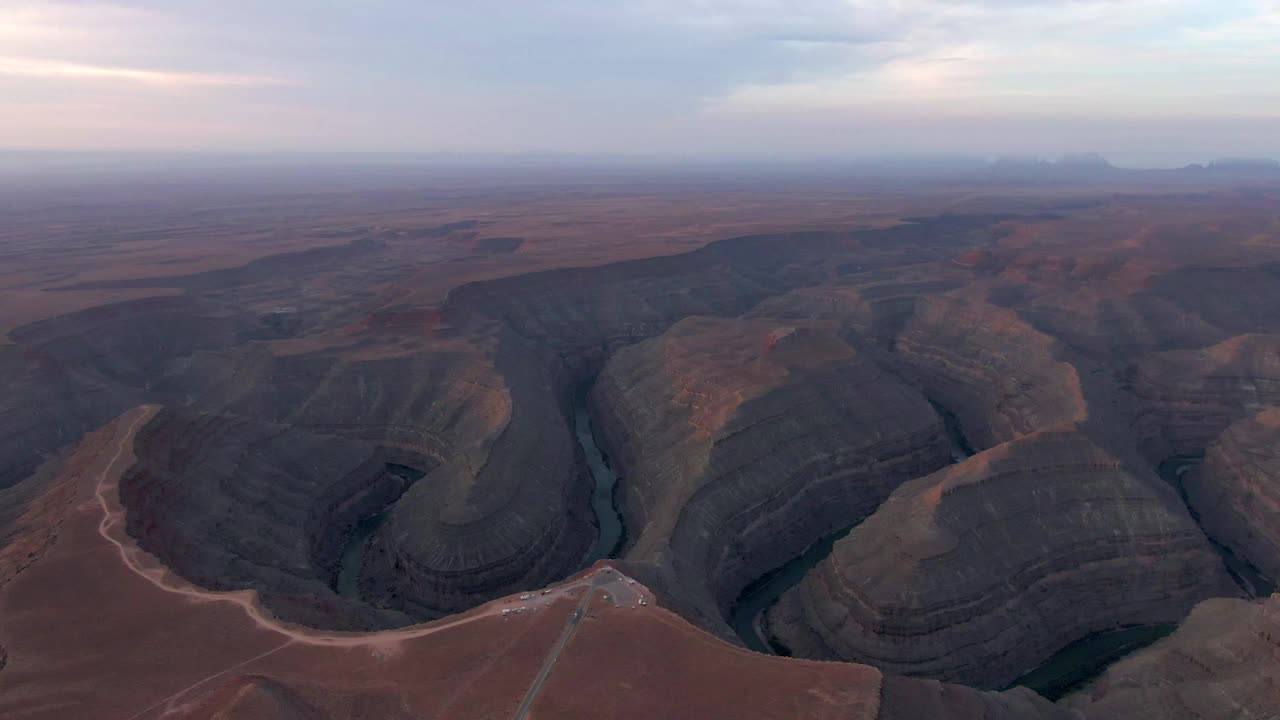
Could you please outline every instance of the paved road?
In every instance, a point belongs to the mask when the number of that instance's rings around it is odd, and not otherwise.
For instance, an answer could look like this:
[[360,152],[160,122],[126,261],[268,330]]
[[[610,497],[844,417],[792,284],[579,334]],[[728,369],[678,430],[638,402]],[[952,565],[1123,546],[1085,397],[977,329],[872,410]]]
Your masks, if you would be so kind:
[[515,714],[514,720],[524,720],[538,694],[544,685],[561,653],[574,635],[601,581],[601,575],[614,575],[614,573],[600,573],[593,576],[582,599],[575,610],[570,615],[557,641],[553,646]]

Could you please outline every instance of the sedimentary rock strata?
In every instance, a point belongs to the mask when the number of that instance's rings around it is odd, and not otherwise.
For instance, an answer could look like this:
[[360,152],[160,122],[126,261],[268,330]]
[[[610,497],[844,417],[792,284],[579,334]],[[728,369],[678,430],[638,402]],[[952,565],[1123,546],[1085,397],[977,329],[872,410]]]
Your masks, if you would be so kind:
[[1038,433],[977,455],[956,466],[903,485],[874,514],[835,545],[835,551],[768,613],[768,630],[797,655],[870,663],[893,673],[950,680],[982,687],[1001,687],[1073,641],[1122,625],[1178,621],[1198,600],[1235,591],[1220,562],[1171,489],[1150,478],[1138,478],[1078,433]]
[[63,448],[139,400],[139,393],[164,380],[181,357],[200,350],[230,346],[243,340],[247,329],[235,314],[180,297],[158,297],[101,306],[25,326],[10,334],[16,346],[0,348],[0,437],[0,489],[17,483]]
[[920,297],[903,323],[892,344],[894,366],[923,388],[927,395],[956,415],[970,444],[981,450],[1035,431],[1070,426],[1088,416],[1075,368],[1055,358],[1055,341],[1032,328],[1012,312],[989,304],[951,296]]
[[1225,545],[1273,578],[1280,577],[1280,408],[1271,407],[1250,418],[1235,422],[1209,446],[1202,464],[1184,476],[1184,485],[1190,506],[1198,516],[1202,527],[1211,537]]
[[136,435],[137,464],[120,480],[121,499],[128,511],[128,532],[145,548],[187,579],[205,587],[227,590],[249,588],[260,590],[264,603],[283,617],[319,624],[362,627],[401,623],[408,618],[338,598],[330,588],[345,531],[362,517],[380,510],[404,492],[405,479],[387,470],[387,457],[375,448],[360,442],[242,418],[162,411]]
[[1088,687],[1062,701],[1064,705],[1079,712],[1088,720],[1111,720],[1118,717],[1135,720],[1226,720],[1230,718],[1271,718],[1280,715],[1280,603],[1280,595],[1252,602],[1235,599],[1212,599],[1198,605],[1172,636],[1119,662]]
[[1280,335],[1242,335],[1203,349],[1154,353],[1140,360],[1130,372],[1131,382],[1141,407],[1133,426],[1143,450],[1152,460],[1159,461],[1175,455],[1196,456],[1233,421],[1253,415],[1268,405],[1280,403]]
[[449,456],[402,498],[373,542],[374,556],[365,576],[383,602],[417,608],[424,612],[458,611],[501,595],[547,584],[579,568],[596,535],[591,512],[589,474],[579,458],[581,452],[570,431],[566,379],[562,363],[525,341],[510,335],[499,353],[497,364],[505,385],[507,403],[487,419],[490,425],[476,443],[459,436]]
[[897,484],[946,464],[949,450],[940,419],[925,400],[833,334],[763,320],[691,318],[676,324],[667,334],[618,352],[601,373],[590,396],[594,417],[611,453],[611,463],[623,478],[621,502],[631,540],[626,556],[632,566],[648,565],[665,588],[690,601],[704,626],[716,627],[725,608],[748,582],[801,553],[807,545],[871,512]]

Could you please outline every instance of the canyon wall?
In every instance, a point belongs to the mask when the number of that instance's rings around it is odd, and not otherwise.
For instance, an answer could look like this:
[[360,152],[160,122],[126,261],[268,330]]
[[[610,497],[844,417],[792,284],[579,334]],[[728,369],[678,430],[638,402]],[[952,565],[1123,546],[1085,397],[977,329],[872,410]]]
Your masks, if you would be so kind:
[[1179,621],[1200,599],[1236,593],[1220,562],[1171,489],[1152,478],[1138,478],[1079,433],[1038,433],[976,455],[953,467],[903,485],[875,513],[836,544],[834,551],[768,613],[768,630],[798,656],[871,663],[891,673],[929,677],[989,688],[1006,685],[1072,642],[1101,631],[1127,625]]
[[625,556],[631,568],[647,564],[663,581],[663,589],[690,599],[707,627],[722,626],[724,613],[746,584],[803,552],[807,545],[869,514],[899,483],[945,465],[950,454],[942,423],[926,401],[836,336],[825,332],[763,320],[688,318],[660,337],[620,351],[603,369],[591,395],[593,415],[611,453],[610,461],[622,478],[621,502],[631,540]]
[[1209,446],[1202,464],[1183,476],[1189,506],[1195,511],[1205,532],[1273,578],[1280,577],[1280,408],[1270,407],[1252,417],[1235,422]]

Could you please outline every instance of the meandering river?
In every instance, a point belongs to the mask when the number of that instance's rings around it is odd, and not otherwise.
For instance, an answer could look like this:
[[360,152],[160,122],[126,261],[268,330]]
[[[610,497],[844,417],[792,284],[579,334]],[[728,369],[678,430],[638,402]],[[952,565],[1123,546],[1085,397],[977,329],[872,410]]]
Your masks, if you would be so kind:
[[[768,654],[789,654],[785,648],[775,646],[762,630],[761,623],[763,615],[784,593],[799,583],[807,572],[816,566],[830,554],[836,542],[848,534],[856,527],[856,523],[817,541],[799,556],[758,579],[746,587],[733,607],[729,618],[731,627],[749,649]],[[960,462],[974,454],[953,413],[931,401],[935,410],[942,419],[950,443],[952,457],[955,462]]]
[[574,426],[576,438],[581,446],[594,481],[592,505],[599,529],[597,541],[585,561],[588,566],[598,560],[616,557],[625,541],[624,523],[615,503],[617,477],[609,465],[607,456],[598,448],[593,431],[587,399],[589,387],[576,394],[574,410]]
[[[365,517],[358,521],[347,537],[340,556],[338,572],[334,584],[334,590],[338,595],[348,598],[359,598],[358,583],[366,550],[371,537],[381,527],[394,504],[394,500],[377,513]],[[387,463],[386,471],[401,478],[404,482],[400,491],[401,495],[415,482],[426,474],[409,466],[392,463]]]

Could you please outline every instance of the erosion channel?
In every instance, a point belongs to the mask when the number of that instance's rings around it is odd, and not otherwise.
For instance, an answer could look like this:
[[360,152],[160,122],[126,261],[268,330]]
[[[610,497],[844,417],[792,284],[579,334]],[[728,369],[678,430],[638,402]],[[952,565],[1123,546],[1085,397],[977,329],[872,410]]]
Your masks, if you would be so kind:
[[[376,513],[364,517],[355,524],[347,538],[340,557],[338,571],[333,586],[336,593],[345,598],[359,598],[358,584],[366,551],[371,537],[385,521],[387,513],[395,503],[394,500]],[[414,468],[389,462],[386,466],[387,472],[397,475],[405,481],[401,493],[410,485],[423,477],[424,473]]]
[[624,525],[615,503],[617,478],[608,464],[608,458],[600,449],[595,440],[587,398],[590,387],[589,383],[575,396],[574,413],[574,427],[575,435],[584,452],[585,460],[594,480],[592,506],[600,533],[586,560],[588,566],[598,560],[616,557],[625,542]]
[[[761,653],[789,655],[788,649],[775,644],[761,626],[762,615],[786,592],[800,582],[807,572],[826,558],[832,551],[835,543],[854,529],[855,523],[814,543],[801,555],[761,577],[745,588],[730,612],[730,626],[747,648]],[[935,402],[929,401],[942,419],[951,445],[952,456],[955,462],[961,462],[975,453],[961,430],[955,415]]]

